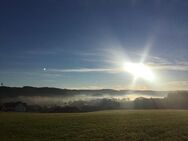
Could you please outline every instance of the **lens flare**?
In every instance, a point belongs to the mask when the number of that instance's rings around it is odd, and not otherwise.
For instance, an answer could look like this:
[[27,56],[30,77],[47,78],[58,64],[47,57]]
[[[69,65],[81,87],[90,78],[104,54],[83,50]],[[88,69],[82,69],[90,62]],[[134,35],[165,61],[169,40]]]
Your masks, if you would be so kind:
[[125,63],[124,67],[125,71],[130,73],[131,74],[136,78],[142,78],[149,81],[153,81],[154,79],[155,78],[153,73],[149,67],[142,63]]

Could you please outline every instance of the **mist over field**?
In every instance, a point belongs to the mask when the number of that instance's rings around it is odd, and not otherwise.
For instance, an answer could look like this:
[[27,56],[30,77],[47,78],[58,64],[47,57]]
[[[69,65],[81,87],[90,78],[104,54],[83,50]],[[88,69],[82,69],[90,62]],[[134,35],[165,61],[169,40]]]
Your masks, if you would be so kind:
[[128,90],[114,90],[110,89],[94,90],[75,90],[63,89],[51,88],[43,87],[45,88],[25,87],[21,88],[17,87],[18,88],[4,87],[0,87],[0,98],[1,96],[3,102],[6,102],[21,101],[31,105],[33,104],[40,105],[56,105],[63,106],[67,103],[68,103],[76,101],[90,101],[98,99],[108,99],[127,100],[132,101],[139,97],[152,98],[162,98],[166,96],[167,96],[168,92],[166,91],[142,91],[136,90],[138,91]]
[[170,108],[177,109],[188,109],[188,91],[168,91],[134,90],[115,90],[111,89],[91,90],[75,90],[54,88],[42,87],[37,88],[35,87],[26,86],[24,87],[0,87],[0,106],[2,111],[17,111],[16,107],[19,107],[20,104],[22,108],[21,111],[26,112],[26,111],[35,112],[83,112],[103,110],[118,109],[172,109]]

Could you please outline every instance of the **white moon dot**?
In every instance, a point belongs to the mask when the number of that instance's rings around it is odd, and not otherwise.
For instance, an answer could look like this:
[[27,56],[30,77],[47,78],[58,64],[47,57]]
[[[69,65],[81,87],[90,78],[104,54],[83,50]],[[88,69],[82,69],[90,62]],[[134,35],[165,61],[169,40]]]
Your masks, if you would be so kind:
[[46,68],[43,68],[44,71],[46,71]]

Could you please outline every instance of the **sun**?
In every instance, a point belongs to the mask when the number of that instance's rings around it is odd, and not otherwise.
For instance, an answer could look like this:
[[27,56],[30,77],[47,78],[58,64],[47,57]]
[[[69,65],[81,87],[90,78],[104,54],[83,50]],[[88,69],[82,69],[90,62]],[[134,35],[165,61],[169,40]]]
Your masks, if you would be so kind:
[[124,65],[124,69],[125,71],[130,73],[131,74],[136,78],[142,78],[149,81],[153,81],[154,79],[155,78],[153,73],[149,66],[146,65],[142,63],[125,63]]

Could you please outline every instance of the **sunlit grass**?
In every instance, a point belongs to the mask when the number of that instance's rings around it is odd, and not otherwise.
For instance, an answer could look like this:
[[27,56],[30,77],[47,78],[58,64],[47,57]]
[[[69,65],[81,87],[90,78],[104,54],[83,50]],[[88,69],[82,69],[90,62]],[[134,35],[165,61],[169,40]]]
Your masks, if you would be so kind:
[[128,141],[141,140],[147,141],[156,140],[176,141],[181,140],[188,140],[188,111],[178,110],[134,110],[130,111],[122,110],[113,110],[111,111],[105,111],[86,113],[62,113],[58,114],[26,113],[0,113],[0,140],[3,141],[61,141],[66,141],[76,140],[84,141],[92,140],[90,141],[105,140],[124,140]]

